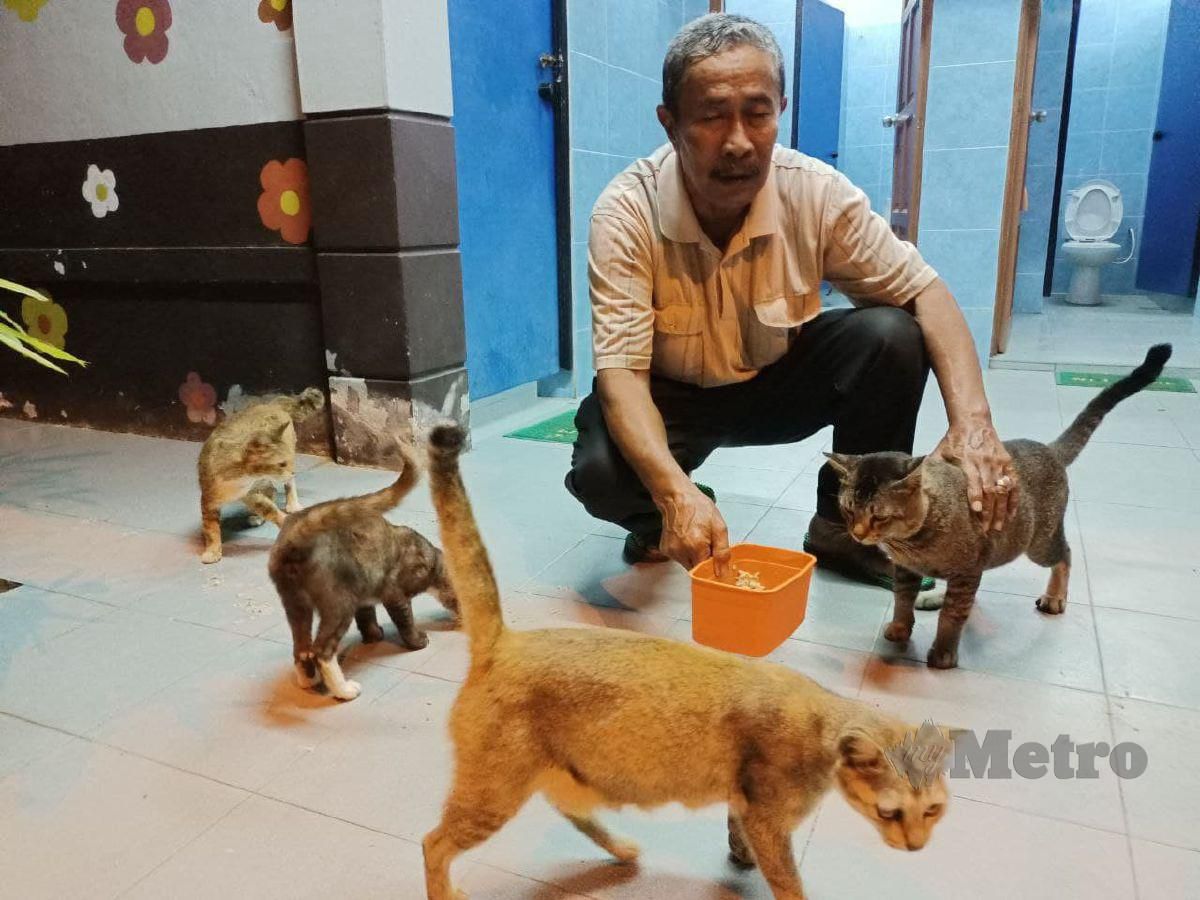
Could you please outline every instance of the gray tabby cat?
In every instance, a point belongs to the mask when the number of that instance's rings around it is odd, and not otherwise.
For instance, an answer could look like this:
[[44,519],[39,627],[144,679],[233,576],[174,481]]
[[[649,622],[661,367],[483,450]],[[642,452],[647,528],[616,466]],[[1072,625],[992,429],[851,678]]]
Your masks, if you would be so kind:
[[[409,452],[401,450],[404,460],[402,473],[392,486],[369,495],[325,502],[287,516],[269,558],[268,571],[281,598],[292,632],[297,681],[303,687],[311,687],[322,680],[330,694],[339,700],[352,700],[360,694],[360,684],[346,679],[337,660],[337,649],[352,620],[356,621],[365,642],[379,641],[384,635],[376,619],[374,603],[382,604],[398,629],[401,641],[410,651],[426,647],[429,638],[414,623],[410,599],[420,593],[429,592],[457,617],[457,603],[440,551],[414,530],[389,523],[382,514],[396,506],[417,481],[418,469]],[[315,640],[312,631],[314,611],[320,618]]]
[[893,620],[884,631],[886,639],[903,645],[910,639],[914,623],[913,609],[922,575],[946,579],[947,589],[935,637],[927,657],[929,667],[955,668],[961,633],[972,607],[983,572],[1027,555],[1034,563],[1052,569],[1047,590],[1035,603],[1043,613],[1060,614],[1065,610],[1071,557],[1062,526],[1068,498],[1067,466],[1074,461],[1106,414],[1122,401],[1145,388],[1158,377],[1171,354],[1170,344],[1152,346],[1140,367],[1096,396],[1060,437],[1048,446],[1031,440],[1012,440],[1003,444],[1011,455],[1022,491],[1015,517],[1002,531],[981,533],[968,502],[966,478],[959,466],[937,459],[890,452],[857,456],[826,454],[841,479],[839,502],[851,536],[863,544],[879,546],[896,564]]

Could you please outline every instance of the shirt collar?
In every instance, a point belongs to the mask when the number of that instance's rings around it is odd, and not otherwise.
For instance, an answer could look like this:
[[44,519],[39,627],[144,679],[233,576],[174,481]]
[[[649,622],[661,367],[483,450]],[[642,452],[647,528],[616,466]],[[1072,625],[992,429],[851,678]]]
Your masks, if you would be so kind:
[[[703,238],[703,231],[697,219],[685,186],[678,154],[671,150],[661,164],[659,190],[660,228],[664,237],[678,243],[700,243]],[[775,167],[772,160],[766,182],[753,201],[743,224],[732,243],[746,243],[756,238],[778,234],[780,229]]]

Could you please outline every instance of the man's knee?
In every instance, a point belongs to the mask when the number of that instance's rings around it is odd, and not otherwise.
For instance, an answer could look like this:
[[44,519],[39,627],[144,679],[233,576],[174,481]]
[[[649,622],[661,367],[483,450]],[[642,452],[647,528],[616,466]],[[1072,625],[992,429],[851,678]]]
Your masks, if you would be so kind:
[[875,307],[857,311],[852,317],[852,324],[856,330],[858,339],[877,348],[880,353],[897,362],[911,362],[923,367],[925,363],[926,351],[923,334],[914,316],[902,309],[894,307]]
[[603,519],[610,519],[613,502],[619,500],[623,494],[628,492],[627,479],[622,471],[623,460],[614,459],[612,454],[592,448],[592,452],[577,453],[566,476],[565,483],[568,491],[579,500],[590,515]]

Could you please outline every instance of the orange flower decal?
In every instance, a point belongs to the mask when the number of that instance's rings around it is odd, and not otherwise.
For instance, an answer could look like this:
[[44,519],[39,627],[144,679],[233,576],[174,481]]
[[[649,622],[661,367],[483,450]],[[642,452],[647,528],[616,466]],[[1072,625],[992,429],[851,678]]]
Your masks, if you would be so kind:
[[261,169],[260,180],[263,190],[257,204],[261,222],[268,228],[279,232],[285,241],[292,244],[301,244],[307,241],[312,219],[307,168],[305,160],[290,157],[286,162],[270,161]]
[[291,0],[260,0],[258,8],[258,16],[261,22],[266,23],[273,22],[279,31],[285,31],[292,27],[293,15]]
[[180,400],[186,407],[188,420],[192,422],[214,425],[217,419],[216,402],[216,392],[212,385],[202,381],[198,373],[194,372],[189,372],[184,383],[178,388],[178,396]]

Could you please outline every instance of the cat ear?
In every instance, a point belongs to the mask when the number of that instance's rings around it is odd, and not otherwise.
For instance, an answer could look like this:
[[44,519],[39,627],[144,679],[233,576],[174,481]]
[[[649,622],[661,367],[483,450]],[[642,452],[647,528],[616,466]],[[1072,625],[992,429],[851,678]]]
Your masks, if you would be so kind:
[[834,469],[841,478],[845,478],[853,468],[856,463],[856,457],[846,454],[823,452],[828,461],[830,466]]
[[924,464],[927,457],[913,457],[908,463],[904,475],[901,479],[901,483],[906,487],[912,488],[919,487],[922,481],[924,472]]
[[273,436],[275,440],[282,440],[288,428],[291,424],[291,421],[286,421],[280,425]]
[[847,767],[861,771],[876,771],[882,768],[884,761],[883,753],[877,743],[864,732],[857,730],[850,730],[841,736],[838,743],[838,751],[842,761]]

